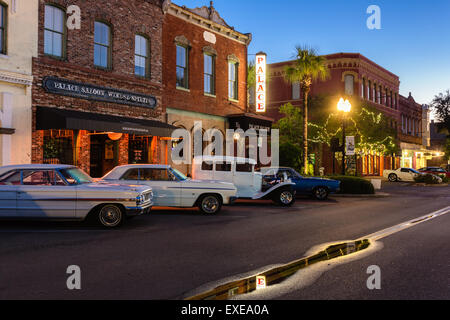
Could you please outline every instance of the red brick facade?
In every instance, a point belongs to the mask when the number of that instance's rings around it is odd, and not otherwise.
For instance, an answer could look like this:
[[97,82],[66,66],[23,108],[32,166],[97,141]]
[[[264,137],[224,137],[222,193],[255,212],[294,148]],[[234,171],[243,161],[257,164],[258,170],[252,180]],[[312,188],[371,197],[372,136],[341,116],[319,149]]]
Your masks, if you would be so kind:
[[[399,88],[400,82],[399,77],[358,53],[338,53],[324,56],[331,75],[326,81],[313,82],[310,95],[327,94],[337,103],[342,96],[351,99],[362,99],[380,111],[390,119],[393,127],[397,128],[397,133],[401,129],[399,125],[401,120],[399,109]],[[284,79],[284,67],[294,62],[288,61],[269,65],[268,72],[270,77],[268,99],[268,110],[267,115],[276,119],[281,117],[278,110],[281,105],[288,103],[302,107],[302,94],[299,99],[293,99],[293,86]],[[372,154],[368,154],[360,158],[357,162],[357,169],[360,173],[368,175],[382,175],[383,169],[390,169],[399,165],[399,159]],[[332,157],[329,148],[324,147],[322,161],[327,173],[332,173],[333,167]],[[334,159],[335,172],[341,172],[341,161]],[[352,76],[353,84],[346,89],[346,76]]]
[[[162,8],[162,1],[153,0],[39,0],[39,47],[38,57],[33,60],[33,114],[37,107],[50,107],[80,111],[92,113],[93,118],[97,114],[103,114],[145,119],[163,120],[162,97],[162,31],[164,16]],[[117,89],[154,96],[157,100],[157,107],[154,109],[107,102],[101,102],[48,93],[43,87],[43,79],[47,76],[51,76],[78,82]],[[79,6],[81,10],[81,30],[67,30],[65,42],[65,53],[62,58],[55,58],[44,54],[44,20],[46,4],[57,6],[65,11],[68,6],[75,5]],[[100,21],[109,25],[111,29],[111,69],[102,69],[94,66],[94,21]],[[150,74],[148,78],[142,78],[134,75],[135,43],[135,34],[143,35],[148,39],[150,46],[149,55]],[[88,132],[80,130],[76,148],[78,165],[88,172],[90,159]],[[36,119],[34,114],[33,121],[33,129],[32,162],[39,163],[43,161],[43,131],[36,131]],[[128,135],[124,134],[118,143],[119,149],[118,164],[128,163]]]
[[[227,36],[223,33],[212,31],[215,29],[214,22],[190,11],[172,4],[165,18],[163,32],[163,81],[164,85],[163,104],[166,107],[220,116],[245,112],[247,107],[247,45],[244,41],[249,41],[247,36],[240,34],[241,39],[232,39],[234,31],[230,29]],[[189,43],[189,82],[189,91],[176,89],[176,43],[178,37],[184,37]],[[204,50],[212,50],[215,56],[215,96],[204,95]],[[235,57],[239,61],[238,90],[238,101],[231,101],[228,97],[228,62],[230,57]],[[215,34],[215,43],[205,41],[204,32]],[[206,23],[200,25],[199,20],[207,21],[212,27],[208,27]],[[228,28],[222,25],[223,30]]]

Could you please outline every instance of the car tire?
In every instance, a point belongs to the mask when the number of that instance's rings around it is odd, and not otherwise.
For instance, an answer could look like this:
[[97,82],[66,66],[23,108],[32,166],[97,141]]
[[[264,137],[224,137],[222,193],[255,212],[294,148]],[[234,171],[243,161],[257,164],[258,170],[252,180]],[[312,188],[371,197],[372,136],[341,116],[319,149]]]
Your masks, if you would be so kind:
[[222,205],[222,201],[220,197],[221,196],[210,194],[212,195],[205,195],[200,198],[198,202],[198,207],[203,214],[210,215],[214,215],[220,212]]
[[327,200],[329,194],[329,190],[325,187],[318,187],[313,190],[313,195],[316,200],[318,200],[322,201]]
[[398,180],[398,178],[396,174],[390,174],[388,178],[390,182],[397,182]]
[[274,196],[273,201],[277,204],[281,206],[286,207],[292,206],[295,202],[295,192],[291,189],[282,189],[275,193],[275,198]]
[[98,221],[103,227],[108,228],[116,228],[122,225],[125,216],[123,210],[120,206],[112,204],[108,204],[110,205],[105,205],[100,208],[98,212]]

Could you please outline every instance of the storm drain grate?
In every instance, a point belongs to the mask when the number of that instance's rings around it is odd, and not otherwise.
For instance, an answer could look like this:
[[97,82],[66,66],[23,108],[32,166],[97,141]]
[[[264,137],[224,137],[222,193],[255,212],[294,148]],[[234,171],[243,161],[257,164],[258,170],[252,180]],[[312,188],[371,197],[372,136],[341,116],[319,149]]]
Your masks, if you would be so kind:
[[280,283],[294,274],[299,270],[307,267],[318,262],[330,260],[357,252],[365,249],[370,246],[370,241],[367,239],[351,242],[342,243],[330,246],[328,248],[313,255],[293,262],[283,266],[274,268],[260,274],[224,284],[217,287],[209,291],[201,293],[191,297],[186,298],[185,300],[226,300],[234,296],[249,293],[255,291],[257,287],[257,278],[262,277],[265,279],[265,285],[268,286]]

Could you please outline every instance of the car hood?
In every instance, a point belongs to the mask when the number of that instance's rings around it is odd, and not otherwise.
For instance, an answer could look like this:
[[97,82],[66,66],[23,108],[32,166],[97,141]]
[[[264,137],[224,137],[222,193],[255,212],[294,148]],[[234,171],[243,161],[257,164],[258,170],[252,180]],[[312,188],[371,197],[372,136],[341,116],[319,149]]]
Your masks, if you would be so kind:
[[101,182],[99,181],[100,182],[95,182],[87,184],[80,185],[80,188],[82,188],[86,190],[96,190],[104,192],[125,192],[138,193],[138,194],[146,192],[151,190],[151,187],[147,186],[139,185],[121,184],[115,183],[110,183],[102,181]]
[[323,181],[334,182],[339,183],[339,181],[337,180],[327,178],[311,177],[303,177],[301,178],[305,180],[318,181]]

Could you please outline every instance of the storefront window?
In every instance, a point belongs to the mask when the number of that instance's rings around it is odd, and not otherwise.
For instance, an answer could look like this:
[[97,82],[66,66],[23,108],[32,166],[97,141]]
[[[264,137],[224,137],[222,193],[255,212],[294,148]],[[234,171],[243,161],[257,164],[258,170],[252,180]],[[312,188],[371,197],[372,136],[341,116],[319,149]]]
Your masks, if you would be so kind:
[[144,164],[149,163],[149,152],[150,148],[149,147],[152,141],[152,137],[137,136],[130,136],[129,141],[129,146],[128,150],[129,154],[129,164]]
[[59,130],[46,130],[44,133],[44,138],[43,151],[44,163],[49,164],[65,164],[74,165],[74,144],[73,131]]

